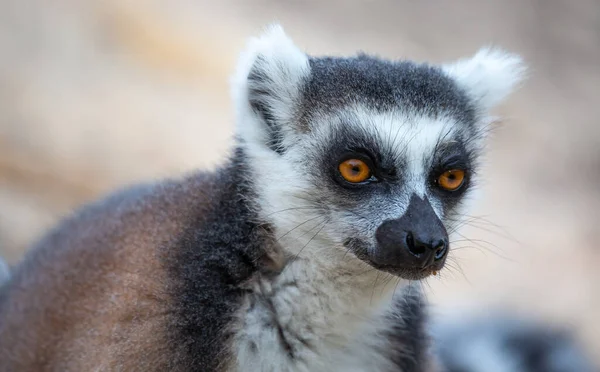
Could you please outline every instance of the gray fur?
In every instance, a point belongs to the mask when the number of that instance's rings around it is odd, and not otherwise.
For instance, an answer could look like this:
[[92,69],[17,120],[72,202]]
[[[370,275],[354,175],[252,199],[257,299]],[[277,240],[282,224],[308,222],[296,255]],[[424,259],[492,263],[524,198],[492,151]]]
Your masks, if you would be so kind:
[[414,114],[428,116],[450,115],[466,125],[474,125],[476,118],[475,106],[468,98],[466,93],[455,81],[442,71],[440,67],[408,61],[391,61],[360,53],[357,57],[344,58],[324,57],[310,59],[311,75],[302,88],[303,98],[301,105],[304,115],[310,117],[310,113],[319,110],[333,112],[346,109],[360,103],[379,112],[386,112],[400,110]]
[[10,277],[10,269],[8,265],[2,257],[0,257],[0,286],[1,286],[6,282],[7,282]]
[[[425,371],[430,364],[425,325],[426,313],[423,298],[410,281],[423,278],[444,267],[444,260],[422,266],[399,258],[391,265],[381,265],[381,249],[396,249],[395,244],[378,244],[376,232],[387,220],[409,221],[415,210],[407,211],[410,200],[421,200],[412,206],[428,210],[419,214],[420,224],[436,223],[435,234],[445,235],[460,222],[461,211],[474,182],[488,122],[486,110],[519,81],[519,59],[500,54],[478,54],[476,63],[465,62],[447,67],[390,61],[363,55],[351,58],[311,57],[300,51],[277,26],[251,42],[232,81],[238,119],[237,142],[230,159],[213,173],[199,173],[184,179],[135,188],[86,207],[46,236],[17,269],[11,284],[0,293],[0,356],[7,360],[5,370],[116,370],[348,372],[368,371]],[[363,157],[373,173],[366,183],[350,184],[341,178],[338,166],[347,156]],[[464,170],[467,178],[458,191],[441,190],[437,180],[442,171],[456,168]],[[33,337],[33,323],[42,336]]]
[[486,316],[466,316],[442,318],[435,321],[431,331],[434,339],[435,351],[444,367],[442,372],[592,372],[596,370],[577,342],[569,331],[529,319],[501,314],[494,314]]

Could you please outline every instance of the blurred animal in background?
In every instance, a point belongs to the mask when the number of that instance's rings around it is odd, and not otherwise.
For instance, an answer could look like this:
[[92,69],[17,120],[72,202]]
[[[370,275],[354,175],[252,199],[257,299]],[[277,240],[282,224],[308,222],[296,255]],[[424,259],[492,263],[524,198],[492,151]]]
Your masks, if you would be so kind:
[[505,313],[495,312],[486,316],[469,314],[468,312],[435,318],[431,327],[435,353],[439,358],[445,372],[595,372],[596,370],[581,347],[568,330],[546,324],[527,318]]
[[7,263],[0,256],[0,286],[9,279],[10,275],[9,267]]

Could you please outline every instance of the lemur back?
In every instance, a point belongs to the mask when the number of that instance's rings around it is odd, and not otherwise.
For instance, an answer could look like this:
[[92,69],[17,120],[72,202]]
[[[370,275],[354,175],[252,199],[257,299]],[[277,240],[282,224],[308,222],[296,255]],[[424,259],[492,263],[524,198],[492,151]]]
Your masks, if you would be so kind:
[[267,272],[282,263],[268,261],[276,251],[265,226],[259,226],[245,200],[248,196],[243,175],[246,171],[243,163],[234,162],[214,173],[198,173],[177,181],[168,181],[129,189],[87,207],[66,221],[40,242],[12,276],[13,285],[3,288],[0,312],[0,351],[1,369],[6,371],[81,370],[215,370],[229,361],[227,328],[239,303],[242,291],[239,287],[259,270]]
[[185,178],[134,187],[82,208],[36,244],[0,291],[0,371],[359,371],[427,371],[434,365],[426,337],[424,304],[415,282],[441,270],[450,251],[452,235],[464,216],[465,202],[475,182],[490,118],[487,111],[506,97],[520,80],[524,68],[519,57],[486,48],[472,58],[441,66],[404,61],[393,62],[366,55],[348,58],[310,57],[298,49],[279,27],[272,27],[265,35],[251,41],[232,80],[237,116],[237,138],[230,159],[214,172],[197,173]]
[[12,284],[3,289],[0,307],[0,367],[1,371],[86,370],[163,370],[167,361],[164,348],[168,347],[163,317],[171,313],[169,295],[170,279],[162,260],[173,243],[170,238],[177,236],[186,228],[195,211],[200,213],[210,199],[210,189],[197,188],[203,182],[215,182],[209,177],[201,175],[186,180],[179,184],[171,182],[134,188],[87,207],[63,223],[40,242],[12,275]]

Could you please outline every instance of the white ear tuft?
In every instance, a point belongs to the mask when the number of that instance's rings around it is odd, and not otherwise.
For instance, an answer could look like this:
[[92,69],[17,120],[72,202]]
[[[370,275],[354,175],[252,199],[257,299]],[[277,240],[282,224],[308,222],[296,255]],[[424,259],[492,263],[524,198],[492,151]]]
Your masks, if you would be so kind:
[[[262,138],[268,141],[279,141],[285,137],[285,132],[291,130],[290,126],[299,102],[301,85],[310,72],[308,56],[300,50],[286,34],[280,25],[275,24],[268,27],[262,36],[250,40],[246,49],[241,55],[237,70],[232,80],[232,91],[238,117],[238,131],[242,131],[246,138],[252,134],[260,134]],[[274,144],[269,145],[281,146],[281,143]]]
[[454,78],[460,86],[464,88],[472,99],[476,101],[480,108],[484,110],[488,110],[498,104],[503,100],[524,80],[526,73],[526,67],[521,57],[496,48],[486,47],[481,49],[471,58],[462,60],[443,66],[444,71]]

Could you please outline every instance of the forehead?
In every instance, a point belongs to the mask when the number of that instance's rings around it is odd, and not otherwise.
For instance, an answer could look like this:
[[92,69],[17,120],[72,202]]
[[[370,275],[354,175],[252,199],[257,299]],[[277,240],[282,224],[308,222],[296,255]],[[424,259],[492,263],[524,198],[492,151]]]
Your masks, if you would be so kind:
[[473,106],[465,94],[450,77],[446,75],[438,67],[406,61],[388,61],[365,55],[349,58],[339,58],[329,57],[309,59],[311,72],[302,89],[303,104],[302,112],[309,117],[316,111],[320,114],[333,112],[357,105],[364,107],[372,111],[381,112],[400,111],[406,114],[431,117],[436,117],[442,115],[451,117],[464,125],[471,125],[475,120]]
[[423,166],[427,167],[436,155],[447,155],[449,150],[458,151],[462,153],[469,152],[472,142],[468,140],[472,135],[469,127],[460,124],[453,117],[445,115],[434,118],[417,114],[406,114],[395,111],[380,112],[361,106],[355,106],[348,109],[331,114],[320,116],[316,121],[312,137],[319,147],[329,154],[357,149],[365,149],[377,155],[382,161],[390,166],[402,166],[405,172],[419,172]]

